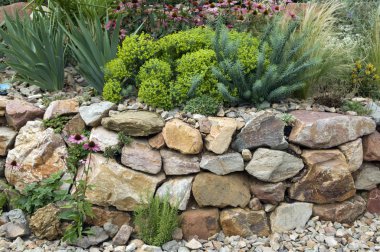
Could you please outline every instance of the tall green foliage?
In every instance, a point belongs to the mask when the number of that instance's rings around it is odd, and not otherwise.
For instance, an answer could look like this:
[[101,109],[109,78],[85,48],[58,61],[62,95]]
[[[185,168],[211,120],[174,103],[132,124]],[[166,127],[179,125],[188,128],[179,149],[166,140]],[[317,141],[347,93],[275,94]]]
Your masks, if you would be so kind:
[[[213,68],[213,73],[219,79],[218,88],[225,98],[231,102],[238,103],[251,103],[258,104],[265,101],[272,102],[288,97],[305,86],[305,80],[314,73],[304,74],[314,66],[318,64],[319,59],[310,57],[314,49],[313,47],[301,52],[301,49],[308,34],[304,33],[299,36],[294,36],[296,30],[299,26],[299,23],[295,21],[287,24],[285,28],[281,27],[279,19],[275,19],[267,28],[261,39],[257,59],[257,66],[253,71],[246,73],[243,65],[236,55],[238,55],[239,41],[232,41],[229,37],[229,33],[227,29],[219,24],[217,29],[215,38],[213,42],[213,46],[217,56],[218,65]],[[231,92],[237,91],[237,97]]]
[[6,30],[0,28],[0,34],[3,39],[3,42],[0,47],[0,51],[4,53],[6,57],[6,63],[17,72],[16,76],[18,80],[27,82],[38,86],[46,90],[59,90],[63,88],[64,84],[64,54],[65,50],[64,39],[64,33],[62,29],[57,23],[54,17],[49,17],[42,15],[35,15],[32,21],[28,17],[22,18],[18,16],[13,19],[6,17],[5,25]]

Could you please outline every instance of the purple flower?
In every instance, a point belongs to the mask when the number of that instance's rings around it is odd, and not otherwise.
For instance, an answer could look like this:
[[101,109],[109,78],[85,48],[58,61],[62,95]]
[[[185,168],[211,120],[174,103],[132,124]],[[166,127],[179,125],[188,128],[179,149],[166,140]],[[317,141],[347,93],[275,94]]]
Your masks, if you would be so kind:
[[83,145],[83,147],[84,149],[92,152],[96,152],[100,151],[100,149],[99,145],[98,145],[94,142],[93,141],[89,141],[89,142]]
[[76,135],[71,135],[68,139],[69,142],[72,143],[76,144],[80,144],[88,140],[87,139],[85,136],[78,134],[74,134]]

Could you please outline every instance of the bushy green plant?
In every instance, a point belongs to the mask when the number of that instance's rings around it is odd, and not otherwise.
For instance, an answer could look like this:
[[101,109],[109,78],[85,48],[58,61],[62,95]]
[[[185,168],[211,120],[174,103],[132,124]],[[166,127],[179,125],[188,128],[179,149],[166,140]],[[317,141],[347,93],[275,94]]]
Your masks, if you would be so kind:
[[68,191],[60,189],[63,183],[61,179],[62,175],[62,172],[58,172],[53,174],[48,178],[44,179],[40,182],[36,182],[28,184],[23,191],[21,197],[18,199],[17,204],[19,208],[31,214],[40,208],[52,203],[65,200],[69,198]]
[[130,145],[133,141],[133,139],[129,136],[122,132],[119,132],[118,135],[118,139],[122,145]]
[[170,205],[168,197],[161,198],[156,196],[155,198],[153,195],[148,198],[148,204],[136,208],[134,213],[135,215],[134,222],[138,228],[138,233],[140,238],[147,244],[156,246],[160,246],[172,239],[172,234],[176,227],[177,228],[179,224],[178,211],[178,207],[174,207]]
[[87,81],[89,85],[95,88],[99,93],[103,93],[104,77],[104,68],[107,62],[108,62],[116,56],[119,39],[120,19],[118,22],[112,34],[103,27],[99,20],[84,21],[84,19],[76,18],[76,25],[71,21],[69,30],[63,28],[70,39],[69,45],[78,64],[78,71]]
[[110,79],[104,84],[103,93],[103,98],[108,101],[112,102],[117,103],[121,101],[122,97],[121,93],[122,89],[120,81],[112,79]]
[[376,73],[377,71],[373,64],[369,63],[363,65],[363,62],[357,61],[352,72],[352,82],[354,86],[354,90],[355,94],[361,96],[366,97],[370,97],[376,99],[380,99],[380,82],[379,84],[380,76]]
[[185,112],[189,112],[193,114],[211,115],[215,115],[218,111],[221,102],[214,98],[206,95],[201,95],[203,96],[196,97],[188,101],[185,106],[184,109]]
[[139,85],[139,89],[138,96],[141,100],[152,106],[160,108],[169,109],[173,107],[171,94],[170,89],[170,85],[172,76],[172,72],[170,66],[167,62],[157,59],[151,59],[144,64],[140,69],[139,73],[137,77]]
[[38,86],[45,90],[59,90],[63,88],[64,84],[64,66],[65,60],[64,53],[65,49],[64,40],[64,32],[54,19],[55,18],[41,15],[37,15],[31,20],[27,17],[21,18],[17,16],[13,19],[6,17],[5,23],[6,29],[0,29],[0,34],[4,42],[0,47],[0,52],[4,53],[6,57],[5,63],[17,72],[16,78],[21,81],[24,81]]
[[346,112],[349,111],[353,111],[357,113],[359,115],[367,115],[371,114],[372,111],[364,106],[359,102],[355,101],[351,101],[345,100],[342,107],[342,110]]
[[61,133],[63,129],[67,123],[70,119],[70,117],[64,116],[60,116],[50,119],[43,120],[44,127],[49,128],[53,128],[55,133]]

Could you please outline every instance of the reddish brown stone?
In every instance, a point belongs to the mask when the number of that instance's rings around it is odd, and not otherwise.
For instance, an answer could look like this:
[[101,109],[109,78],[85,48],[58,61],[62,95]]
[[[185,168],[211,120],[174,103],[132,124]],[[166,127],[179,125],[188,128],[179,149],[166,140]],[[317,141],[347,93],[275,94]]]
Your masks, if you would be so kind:
[[380,133],[376,131],[370,135],[363,137],[363,142],[364,160],[367,161],[380,161]]
[[115,225],[119,226],[119,228],[123,225],[129,223],[131,219],[130,215],[126,212],[119,211],[115,210],[110,210],[103,208],[94,206],[92,209],[95,217],[86,219],[86,223],[90,225],[97,226],[103,226],[105,223],[110,222]]
[[252,180],[250,187],[250,190],[253,195],[265,203],[275,204],[284,200],[284,196],[286,188],[285,184],[283,182],[275,183],[268,183],[262,182],[258,180]]
[[160,133],[155,136],[149,139],[148,142],[151,147],[155,149],[160,149],[164,147],[165,147],[165,141],[162,133]]
[[207,239],[220,231],[219,220],[219,210],[216,208],[210,208],[208,209],[199,209],[186,211],[182,213],[181,218],[181,226],[183,233],[184,239],[189,240],[197,236],[200,239]]
[[41,109],[28,102],[20,100],[12,100],[7,102],[6,109],[6,114],[5,114],[7,121],[8,125],[16,129],[17,130],[24,126],[28,121],[31,121],[37,118],[42,118],[43,114],[44,116],[44,111]]
[[5,6],[1,6],[0,9],[0,23],[3,23],[5,20],[5,15],[7,15],[14,18],[17,14],[18,15],[23,18],[24,14],[30,15],[31,11],[31,9],[29,8],[25,9],[26,6],[28,6],[28,3],[23,2],[19,2],[17,3],[12,4]]
[[328,204],[320,205],[316,205],[316,203],[313,207],[313,216],[319,216],[321,220],[336,222],[345,223],[352,223],[365,211],[366,207],[366,203],[363,198],[359,196],[355,196],[355,197],[349,200],[339,203]]
[[380,189],[376,188],[372,190],[371,190],[368,197],[367,210],[368,212],[373,213],[380,214]]
[[66,141],[70,135],[81,134],[84,130],[86,126],[80,115],[81,114],[78,114],[69,120],[63,129],[62,134],[63,137]]

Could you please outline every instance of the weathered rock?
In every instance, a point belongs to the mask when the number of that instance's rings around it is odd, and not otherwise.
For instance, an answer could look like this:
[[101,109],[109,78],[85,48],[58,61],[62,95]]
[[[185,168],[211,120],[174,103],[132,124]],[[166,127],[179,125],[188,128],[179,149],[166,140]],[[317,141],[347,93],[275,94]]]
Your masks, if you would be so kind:
[[363,162],[363,150],[362,139],[360,138],[356,140],[339,146],[338,147],[340,150],[344,155],[348,163],[348,168],[352,173],[360,168]]
[[255,179],[251,181],[250,187],[251,193],[260,200],[264,202],[265,203],[269,203],[274,205],[280,202],[284,201],[284,197],[286,188],[286,186],[283,182],[275,183],[265,183]]
[[257,198],[252,198],[249,203],[248,207],[252,210],[256,211],[263,210],[264,208],[259,199]]
[[10,239],[14,239],[18,237],[21,237],[26,236],[30,234],[30,230],[28,226],[28,222],[24,214],[21,209],[15,209],[5,213],[1,216],[1,219],[5,220],[5,224],[1,225],[0,228],[0,237],[4,237]]
[[371,111],[371,115],[370,115],[375,121],[377,125],[380,125],[380,106],[378,106],[374,101],[373,103],[372,101],[367,104],[367,108]]
[[187,176],[188,177],[184,177],[174,178],[167,181],[157,189],[156,196],[163,198],[168,197],[169,201],[172,206],[176,206],[177,205],[179,210],[186,210],[187,204],[190,197],[192,185],[193,177]]
[[149,145],[153,148],[156,149],[163,149],[161,148],[165,147],[165,141],[163,137],[163,134],[161,133],[158,134],[148,140]]
[[97,127],[93,127],[91,131],[90,140],[94,142],[99,146],[100,150],[104,152],[107,149],[105,148],[114,147],[118,145],[120,141],[119,142],[118,134],[112,131],[108,130],[101,126]]
[[244,149],[254,149],[260,147],[268,147],[274,149],[286,149],[288,144],[285,139],[284,134],[284,129],[285,125],[283,121],[275,116],[272,112],[263,111],[256,113],[252,120],[249,120],[245,126],[237,136],[235,140],[232,145],[232,148],[240,152]]
[[199,131],[189,125],[178,119],[174,119],[166,123],[162,133],[165,140],[166,145],[170,148],[178,151],[184,154],[197,154],[202,151],[203,145],[202,137]]
[[209,117],[208,119],[211,124],[210,133],[206,136],[205,141],[205,145],[206,149],[213,152],[217,154],[222,154],[227,151],[232,140],[232,137],[236,130],[237,126],[236,120],[232,118]]
[[54,118],[59,116],[75,114],[79,112],[79,103],[78,101],[75,97],[74,99],[60,100],[52,101],[49,105],[44,114],[43,120],[44,119],[45,120]]
[[186,156],[174,151],[163,149],[160,152],[162,158],[163,166],[166,175],[183,175],[200,172],[200,167],[199,160],[198,156],[194,156],[186,155]]
[[152,174],[158,174],[161,170],[162,164],[160,152],[151,148],[146,140],[140,140],[134,139],[131,144],[124,146],[122,150],[121,161],[122,164],[135,170],[146,172]]
[[371,163],[364,163],[360,169],[358,171],[355,177],[355,185],[356,189],[361,190],[371,190],[375,188],[376,188],[377,184],[380,184],[380,168],[377,166]]
[[248,237],[253,235],[262,236],[268,236],[270,233],[270,228],[268,224],[268,220],[265,211],[256,211],[246,210],[239,208],[234,208],[232,209],[227,209],[222,211],[220,215],[220,220],[221,224],[224,234],[228,236],[232,236],[237,235],[243,237]]
[[116,246],[126,245],[133,231],[133,229],[131,226],[124,224],[126,225],[122,225],[118,232],[114,237],[112,241],[112,244]]
[[7,15],[12,18],[13,17],[14,18],[17,16],[19,16],[21,20],[25,15],[30,15],[32,11],[32,9],[31,8],[27,8],[28,4],[28,3],[21,2],[17,2],[12,4],[0,7],[0,23],[3,23],[5,20],[5,15]]
[[252,154],[250,150],[248,149],[243,149],[242,152],[242,156],[244,161],[249,162],[252,158]]
[[189,242],[185,243],[185,246],[191,250],[197,250],[202,248],[202,244],[200,242],[193,238],[193,240],[192,238]]
[[343,115],[335,113],[318,112],[300,110],[291,112],[291,113],[297,119],[289,138],[290,141],[310,148],[330,148],[355,140],[361,136],[370,134],[375,131],[376,125],[374,121],[368,117]]
[[208,170],[218,175],[225,175],[234,172],[240,171],[244,171],[244,161],[240,153],[228,153],[221,155],[205,154],[203,155],[200,163],[200,167],[203,169]]
[[163,129],[165,123],[162,117],[157,114],[152,112],[142,111],[128,111],[114,114],[109,117],[103,118],[101,122],[103,127],[112,130],[117,131],[121,131],[130,136],[146,136],[158,133]]
[[338,150],[309,150],[303,152],[302,156],[308,167],[306,175],[304,176],[290,187],[289,194],[290,198],[297,200],[322,204],[340,202],[350,198],[355,195],[356,192],[353,177],[348,169],[348,165],[343,154]]
[[211,122],[206,118],[204,118],[198,121],[199,125],[199,128],[200,132],[205,134],[209,134],[211,130]]
[[185,240],[190,240],[195,237],[197,237],[200,239],[206,239],[219,232],[220,231],[219,220],[219,210],[216,208],[205,208],[203,209],[189,210],[182,213],[181,218],[181,226],[183,234]]
[[18,164],[14,167],[10,166],[6,166],[5,175],[9,183],[15,186],[17,190],[21,191],[25,185],[35,182],[41,181],[42,179],[47,178],[52,174],[66,169],[65,163],[62,157],[67,156],[67,151],[65,143],[59,134],[55,134],[52,128],[45,129],[41,121],[29,121],[20,131],[16,139],[14,148],[8,152],[7,161],[8,165],[15,161]]
[[0,156],[6,156],[8,152],[8,149],[11,148],[17,135],[17,132],[7,127],[1,127],[0,125]]
[[273,150],[260,148],[254,152],[252,159],[245,168],[248,173],[262,181],[271,182],[279,182],[285,180],[294,176],[304,167],[304,165],[301,159],[294,156],[283,151]]
[[6,97],[2,96],[0,96],[0,117],[4,117],[5,115],[6,108],[7,102],[10,100]]
[[103,228],[95,226],[94,226],[90,228],[91,235],[83,236],[75,241],[73,244],[73,245],[86,249],[92,246],[98,245],[99,244],[103,242],[109,238],[107,234],[104,230]]
[[270,216],[271,228],[273,232],[285,232],[297,228],[303,228],[311,216],[312,214],[312,209],[313,205],[309,203],[303,203],[298,202],[290,204],[286,203],[281,203],[274,211]]
[[92,209],[94,216],[93,218],[86,218],[86,223],[93,226],[103,226],[108,222],[109,222],[116,225],[120,228],[122,225],[127,224],[130,222],[131,218],[129,214],[127,212],[114,210],[105,209],[98,207],[93,206]]
[[192,190],[194,197],[196,201],[200,207],[207,206],[213,206],[222,208],[227,206],[238,207],[238,206],[243,208],[248,205],[251,196],[250,194],[248,181],[245,175],[237,173],[221,176],[210,173],[199,173],[195,178],[193,184]]
[[28,121],[31,121],[37,118],[42,118],[43,114],[44,116],[44,111],[28,102],[20,100],[12,100],[7,102],[5,115],[7,120],[8,125],[16,129],[17,130],[24,126]]
[[66,142],[71,135],[81,134],[84,131],[86,126],[84,122],[79,114],[77,114],[71,119],[67,122],[63,129],[61,133]]
[[318,205],[315,204],[313,207],[313,216],[319,216],[321,220],[336,222],[343,223],[351,223],[355,221],[361,214],[363,214],[366,208],[366,203],[363,198],[357,195],[353,198],[344,202],[328,204]]
[[136,252],[162,252],[162,249],[161,248],[157,246],[153,246],[144,244],[145,245],[142,245],[138,250],[137,248]]
[[370,191],[368,198],[367,207],[367,211],[371,213],[380,214],[380,189],[376,188]]
[[[87,180],[88,184],[96,185],[95,187],[87,191],[86,195],[90,201],[94,204],[102,206],[107,206],[111,205],[116,207],[117,209],[127,211],[133,211],[137,205],[143,204],[147,204],[147,198],[155,192],[157,185],[165,179],[165,175],[163,173],[153,176],[129,169],[119,164],[114,159],[108,159],[99,154],[92,154],[91,159],[89,164],[91,168],[88,175]],[[77,176],[81,176],[83,170],[80,169]]]
[[380,147],[379,149],[380,143],[380,133],[376,131],[375,132],[367,136],[363,137],[363,142],[364,160],[367,161],[380,161]]
[[111,109],[113,109],[117,106],[113,103],[108,101],[103,101],[103,102],[91,104],[90,106],[83,106],[79,108],[79,112],[86,125],[89,126],[95,127],[100,125],[102,118],[106,117]]
[[29,225],[33,233],[37,238],[42,239],[53,240],[59,238],[61,233],[60,226],[60,220],[58,215],[61,210],[52,204],[50,204],[37,210],[32,216],[30,220],[30,224]]
[[111,238],[115,237],[115,236],[118,232],[120,228],[119,227],[118,225],[113,224],[110,222],[106,222],[103,226],[103,228],[109,237]]

